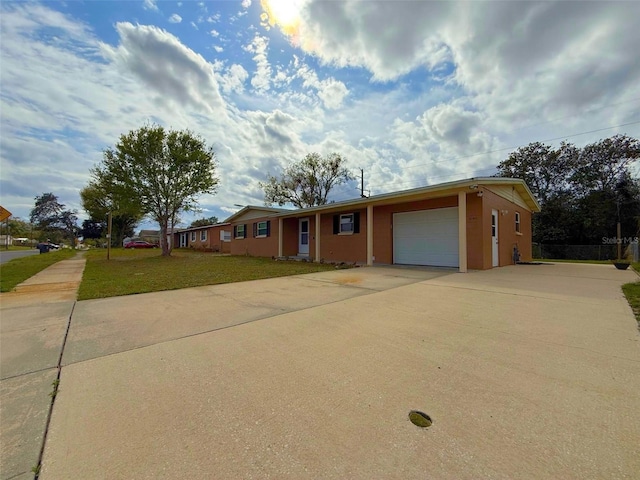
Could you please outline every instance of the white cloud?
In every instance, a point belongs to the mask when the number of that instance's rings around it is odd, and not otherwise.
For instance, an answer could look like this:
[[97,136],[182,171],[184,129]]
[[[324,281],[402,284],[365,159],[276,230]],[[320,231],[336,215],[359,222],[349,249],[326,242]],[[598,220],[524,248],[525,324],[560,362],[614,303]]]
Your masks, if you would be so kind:
[[388,82],[423,68],[426,77],[448,63],[453,67],[452,80],[508,127],[515,120],[531,118],[531,114],[544,115],[560,109],[568,113],[603,102],[615,101],[630,88],[637,92],[640,78],[640,57],[636,55],[634,45],[640,44],[640,31],[635,24],[640,12],[640,4],[632,2],[472,2],[463,4],[451,2],[362,2],[354,0],[339,2],[309,0],[302,4],[301,23],[293,41],[326,64],[363,67],[370,71],[374,80]]
[[171,23],[181,23],[182,21],[182,17],[179,15],[175,13],[171,15],[168,20]]
[[339,108],[342,104],[343,100],[349,92],[344,83],[331,78],[320,81],[315,71],[311,70],[309,66],[300,62],[297,58],[295,65],[297,69],[297,75],[303,79],[303,86],[307,88],[312,88],[316,90],[318,96],[322,101],[325,107],[331,109]]
[[239,64],[233,64],[228,70],[226,74],[222,75],[220,79],[220,83],[221,87],[225,93],[232,92],[241,93],[244,89],[244,83],[247,79],[249,75],[247,71]]
[[252,2],[251,0],[242,0],[241,4],[244,9],[248,9],[251,6]]
[[156,3],[157,0],[144,0],[143,3],[143,8],[146,10],[157,11],[159,10]]
[[178,38],[167,32],[156,27],[135,25],[126,22],[116,24],[116,29],[120,37],[120,45],[115,48],[103,44],[105,55],[124,73],[135,76],[157,92],[159,103],[187,104],[205,113],[223,110],[223,104],[213,72],[213,66],[200,55],[183,45]]
[[214,29],[212,29],[209,33],[212,37],[214,37],[215,38],[220,36],[219,32]]
[[267,54],[268,52],[269,38],[256,34],[254,38],[250,44],[244,47],[245,50],[254,54],[253,59],[255,61],[257,69],[251,80],[251,83],[256,90],[262,92],[269,90],[271,81],[271,68]]
[[[365,168],[365,184],[374,194],[487,173],[509,152],[486,153],[502,148],[638,120],[640,90],[639,59],[635,53],[640,40],[635,21],[636,3],[519,3],[498,2],[458,4],[423,2],[311,2],[305,8],[296,41],[309,55],[288,63],[291,50],[277,46],[238,19],[224,49],[201,37],[201,51],[193,39],[181,39],[155,26],[116,23],[116,45],[101,44],[91,26],[40,3],[3,2],[0,18],[2,41],[0,52],[1,107],[0,195],[17,206],[16,215],[32,207],[34,195],[53,190],[70,208],[79,208],[78,190],[87,183],[89,168],[101,158],[101,149],[114,144],[119,134],[151,121],[175,128],[191,128],[213,145],[219,160],[220,190],[215,197],[203,196],[202,206],[222,218],[234,203],[253,204],[263,201],[257,182],[313,150],[325,154],[336,150],[348,158],[351,169]],[[233,43],[251,38],[246,48],[256,66],[248,66]],[[613,130],[567,139],[584,143],[619,132]],[[357,196],[354,185],[336,192],[336,199]],[[222,16],[199,13],[198,22],[218,23]],[[325,65],[353,65],[359,68],[333,69]],[[230,23],[217,29],[226,36]],[[637,126],[622,132],[634,135]]]

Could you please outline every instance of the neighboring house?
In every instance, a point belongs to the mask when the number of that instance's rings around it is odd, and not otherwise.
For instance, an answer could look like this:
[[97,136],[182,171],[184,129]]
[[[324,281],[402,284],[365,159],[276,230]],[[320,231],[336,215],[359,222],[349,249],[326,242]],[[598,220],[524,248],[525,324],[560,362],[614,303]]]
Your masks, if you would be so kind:
[[230,253],[236,255],[287,257],[304,257],[314,261],[343,262],[366,264],[390,264],[456,267],[462,272],[472,269],[485,269],[512,264],[517,260],[530,261],[532,256],[531,213],[540,211],[539,205],[523,180],[510,178],[484,177],[464,180],[296,210],[271,209],[264,207],[247,206],[224,221],[231,227]]
[[137,238],[135,239],[139,239],[155,244],[160,244],[160,230],[140,230]]
[[193,249],[213,252],[230,253],[231,231],[230,223],[219,223],[216,224],[177,230],[173,236],[176,248],[193,248]]
[[11,245],[13,244],[14,238],[10,235],[6,235],[2,234],[4,235],[0,235],[0,246],[4,246]]

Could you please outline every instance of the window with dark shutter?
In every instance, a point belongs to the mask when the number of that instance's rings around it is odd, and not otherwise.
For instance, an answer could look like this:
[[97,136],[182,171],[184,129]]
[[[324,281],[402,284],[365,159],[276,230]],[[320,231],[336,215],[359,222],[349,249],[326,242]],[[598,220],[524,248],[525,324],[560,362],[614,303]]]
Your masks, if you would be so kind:
[[255,221],[252,225],[253,231],[253,236],[254,238],[258,236],[258,223],[255,223]]
[[256,223],[258,224],[254,224],[254,228],[256,228],[256,236],[259,238],[265,237],[269,236],[269,227],[270,221],[262,221]]
[[338,215],[334,215],[333,218],[333,233],[334,235],[339,233],[340,220],[340,216]]
[[353,232],[356,233],[360,233],[360,212],[357,212],[353,214],[354,221],[354,225]]

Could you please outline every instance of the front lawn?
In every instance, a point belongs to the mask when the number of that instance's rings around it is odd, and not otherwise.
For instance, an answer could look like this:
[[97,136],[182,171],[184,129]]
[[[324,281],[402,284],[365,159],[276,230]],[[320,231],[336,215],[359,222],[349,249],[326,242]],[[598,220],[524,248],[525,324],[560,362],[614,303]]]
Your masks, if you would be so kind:
[[158,250],[135,250],[111,249],[111,260],[106,261],[106,250],[89,250],[85,257],[87,261],[78,295],[79,300],[91,299],[209,285],[277,277],[331,270],[335,268],[331,265],[304,262],[282,261],[277,262],[268,258],[240,256],[230,256],[186,250],[173,250],[171,257],[162,257]]
[[14,259],[0,266],[0,292],[6,292],[10,291],[22,282],[53,264],[65,259],[75,256],[77,252],[71,249],[60,249],[51,251],[45,254],[38,254]]
[[[623,293],[624,293],[635,315],[638,322],[640,323],[640,282],[636,282],[634,283],[629,283],[622,286]],[[640,273],[640,262],[635,262],[637,263],[632,263],[632,267],[636,272]]]

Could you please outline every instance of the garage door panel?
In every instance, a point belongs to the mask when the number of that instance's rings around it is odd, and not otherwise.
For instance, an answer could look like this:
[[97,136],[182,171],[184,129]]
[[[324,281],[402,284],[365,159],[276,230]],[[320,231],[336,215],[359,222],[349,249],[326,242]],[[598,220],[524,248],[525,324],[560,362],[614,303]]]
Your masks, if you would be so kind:
[[457,267],[459,263],[458,246],[458,207],[448,208],[399,213],[395,214],[393,218],[394,244],[394,263],[402,264],[445,266]]

